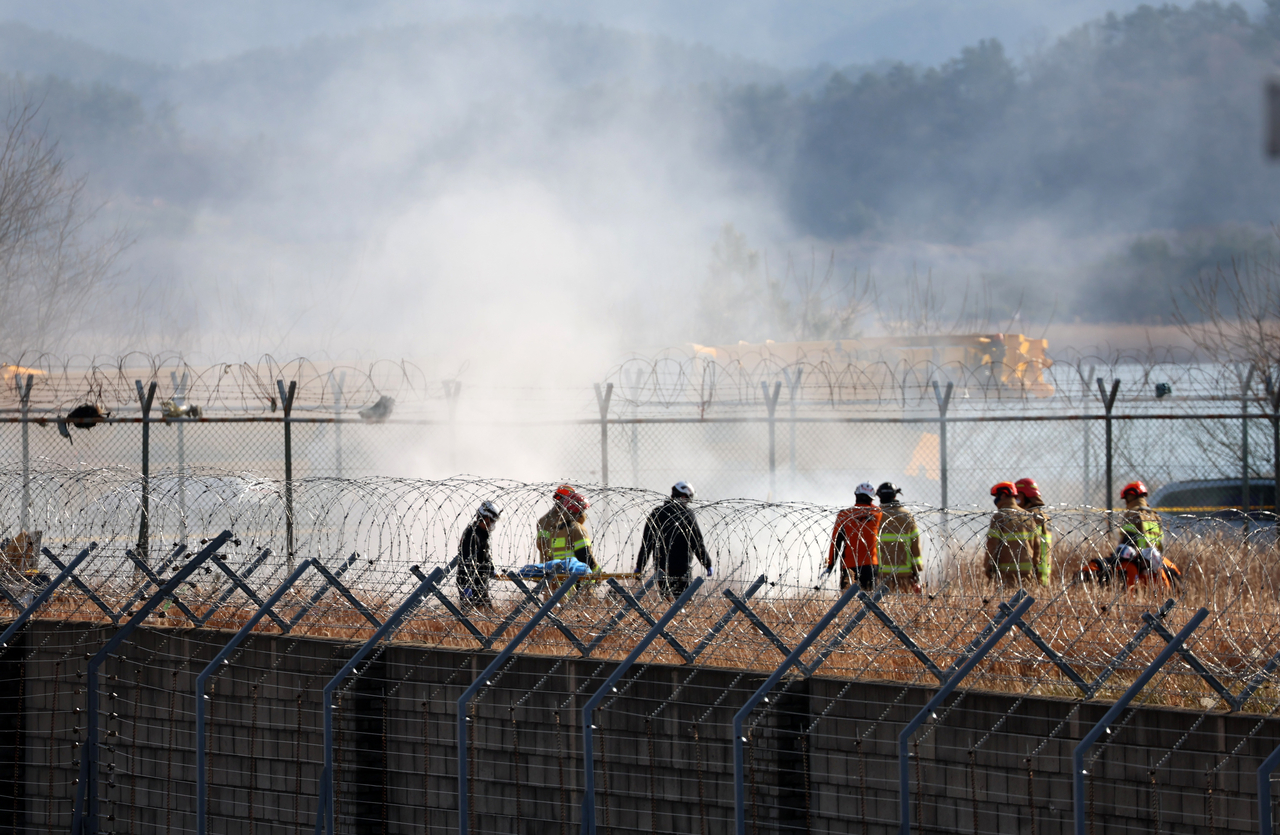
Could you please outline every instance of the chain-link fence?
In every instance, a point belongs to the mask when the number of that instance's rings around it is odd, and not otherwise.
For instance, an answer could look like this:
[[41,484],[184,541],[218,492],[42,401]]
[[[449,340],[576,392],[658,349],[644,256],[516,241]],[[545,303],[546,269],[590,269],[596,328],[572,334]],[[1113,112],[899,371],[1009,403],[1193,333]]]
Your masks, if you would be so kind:
[[1226,366],[1112,361],[1100,371],[1096,360],[1045,371],[1047,383],[1031,392],[999,382],[998,374],[961,374],[950,366],[881,367],[850,378],[827,368],[772,368],[780,379],[771,387],[755,373],[732,389],[730,370],[720,369],[714,390],[692,388],[696,369],[659,361],[641,375],[632,361],[613,376],[625,381],[588,390],[539,392],[476,389],[465,395],[457,380],[431,381],[411,366],[380,363],[362,371],[304,363],[192,367],[171,359],[130,371],[122,359],[112,366],[1,366],[9,385],[0,389],[0,465],[142,470],[218,470],[275,479],[383,476],[440,478],[458,474],[612,484],[663,490],[679,479],[693,482],[707,498],[745,497],[842,503],[859,481],[898,482],[908,500],[935,506],[983,506],[993,482],[1034,477],[1051,505],[1110,507],[1118,485],[1140,478],[1153,490],[1184,480],[1226,480],[1235,483],[1236,504],[1246,511],[1273,507],[1280,401],[1270,376]]
[[[103,470],[0,471],[0,520],[19,516],[25,487],[42,548],[31,553],[11,540],[0,564],[0,769],[0,830],[18,832],[411,832],[707,831],[887,833],[904,817],[915,831],[1069,832],[1074,814],[1094,830],[1249,831],[1258,826],[1259,763],[1279,743],[1280,587],[1272,529],[1197,517],[1169,518],[1163,558],[1181,569],[1177,584],[1153,574],[1129,584],[1080,572],[1113,551],[1116,514],[1087,509],[1051,512],[1053,571],[1048,580],[990,572],[990,513],[914,507],[924,559],[924,590],[840,588],[824,570],[836,507],[742,499],[692,503],[714,569],[676,602],[653,573],[631,573],[659,492],[589,485],[591,539],[604,572],[577,579],[534,567],[533,531],[555,485],[479,479],[297,478],[290,529],[283,481],[233,473]],[[457,569],[458,542],[486,498],[503,510],[492,536],[491,606],[474,604]],[[0,535],[15,541],[22,531],[6,520]]]
[[[1112,419],[1112,443],[1107,445],[1105,417],[948,419],[944,451],[939,421],[843,419],[769,420],[638,420],[610,418],[601,437],[601,422],[573,421],[535,424],[419,422],[371,423],[338,419],[288,420],[288,456],[285,419],[155,420],[145,427],[140,419],[109,418],[87,430],[70,427],[65,438],[53,422],[0,418],[0,466],[79,469],[119,468],[131,472],[154,471],[217,470],[283,480],[288,472],[292,478],[446,475],[457,473],[504,475],[508,466],[518,475],[664,490],[679,479],[691,482],[708,498],[746,497],[842,503],[858,482],[896,481],[910,501],[937,506],[986,505],[991,484],[1032,476],[1051,505],[1108,507],[1122,484],[1141,478],[1152,491],[1178,481],[1223,479],[1243,482],[1247,462],[1252,485],[1249,510],[1273,509],[1274,419],[1250,417],[1247,447],[1241,417],[1221,414],[1200,416],[1148,415]],[[1237,485],[1235,502],[1244,508],[1244,495]]]

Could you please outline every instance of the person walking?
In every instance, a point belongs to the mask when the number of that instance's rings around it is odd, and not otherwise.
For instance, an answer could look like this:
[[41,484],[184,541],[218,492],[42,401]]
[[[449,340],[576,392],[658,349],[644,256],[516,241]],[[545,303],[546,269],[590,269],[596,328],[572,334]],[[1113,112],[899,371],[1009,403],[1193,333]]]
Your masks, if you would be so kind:
[[855,581],[864,591],[874,589],[878,573],[878,542],[882,513],[874,504],[875,487],[865,481],[855,488],[855,506],[840,511],[837,516],[830,544],[825,574],[832,573],[838,556],[840,563],[840,590],[845,590]]
[[1022,478],[1014,483],[1017,493],[1016,499],[1019,507],[1035,516],[1038,532],[1035,559],[1035,572],[1037,580],[1042,586],[1048,586],[1051,580],[1053,563],[1052,552],[1053,537],[1051,523],[1041,492],[1033,478]]
[[675,599],[687,589],[691,581],[691,567],[695,559],[705,568],[708,578],[713,576],[712,565],[701,530],[690,504],[695,495],[693,486],[684,481],[678,481],[671,489],[671,496],[650,512],[645,524],[635,570],[637,574],[643,574],[651,556],[659,577],[658,583],[660,592],[666,599]]
[[988,579],[997,581],[1004,585],[1017,587],[1035,581],[1036,555],[1039,532],[1035,516],[1017,506],[1017,489],[1012,482],[998,482],[990,491],[996,507],[988,529],[985,553],[985,574]]
[[914,516],[899,500],[902,489],[892,482],[884,482],[876,488],[882,514],[878,539],[879,574],[892,590],[922,592],[923,564],[919,530]]
[[490,543],[490,533],[500,517],[500,511],[493,502],[486,500],[479,507],[472,522],[466,526],[460,539],[456,579],[461,600],[475,607],[493,609],[489,591],[489,581],[494,574]]

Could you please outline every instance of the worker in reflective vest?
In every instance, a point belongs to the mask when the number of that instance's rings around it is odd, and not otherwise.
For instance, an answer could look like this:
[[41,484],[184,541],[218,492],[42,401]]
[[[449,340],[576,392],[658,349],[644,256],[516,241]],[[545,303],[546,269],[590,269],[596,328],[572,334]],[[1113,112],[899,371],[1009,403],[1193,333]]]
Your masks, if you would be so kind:
[[879,575],[892,590],[920,593],[922,589],[923,564],[919,530],[914,516],[898,499],[902,489],[892,482],[884,482],[876,489],[882,513],[878,541]]
[[549,544],[550,560],[567,560],[572,557],[589,566],[592,571],[598,571],[599,567],[595,559],[592,543],[585,527],[585,513],[590,504],[581,493],[573,492],[563,500],[562,505],[565,514],[553,532]]
[[1121,492],[1121,498],[1126,502],[1126,509],[1123,513],[1120,540],[1120,545],[1130,545],[1136,549],[1153,548],[1163,551],[1163,533],[1160,518],[1156,510],[1150,507],[1147,501],[1148,491],[1143,481],[1135,481],[1125,486]]
[[1035,517],[1030,513],[1018,507],[1016,501],[1016,487],[1010,482],[1001,482],[990,488],[997,510],[993,515],[988,529],[986,545],[985,573],[988,578],[1009,586],[1020,586],[1036,582],[1036,553],[1038,545],[1039,532]]
[[1035,517],[1038,530],[1035,566],[1036,578],[1043,587],[1050,584],[1053,563],[1052,554],[1053,537],[1050,519],[1040,491],[1035,481],[1030,478],[1022,478],[1015,482],[1017,504]]
[[576,493],[574,486],[567,484],[560,484],[552,494],[552,508],[537,520],[535,546],[541,563],[552,559],[551,552],[551,541],[556,529],[571,518],[564,507],[564,502]]

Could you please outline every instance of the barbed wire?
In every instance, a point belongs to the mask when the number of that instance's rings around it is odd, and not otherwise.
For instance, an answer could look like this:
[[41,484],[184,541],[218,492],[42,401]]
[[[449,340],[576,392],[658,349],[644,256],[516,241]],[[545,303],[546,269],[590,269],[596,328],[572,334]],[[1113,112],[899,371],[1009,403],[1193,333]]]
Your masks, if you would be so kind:
[[236,362],[194,365],[180,355],[133,353],[110,357],[64,357],[46,353],[21,355],[0,362],[0,412],[20,407],[20,389],[30,375],[33,379],[29,403],[32,413],[63,413],[87,403],[109,413],[136,413],[140,407],[137,384],[158,384],[154,413],[161,414],[161,400],[177,400],[177,406],[195,406],[205,414],[283,415],[277,381],[297,383],[293,406],[296,413],[347,414],[372,407],[383,398],[420,411],[430,401],[444,402],[448,394],[446,380],[432,379],[414,362],[385,360],[357,365],[298,358],[283,361],[267,355],[255,362]]
[[[1006,362],[1000,359],[935,360],[912,352],[823,348],[773,353],[768,346],[750,346],[750,350],[723,359],[689,347],[628,358],[610,370],[602,382],[614,385],[610,414],[615,419],[765,415],[777,385],[779,405],[800,415],[937,414],[935,386],[953,385],[952,413],[999,414],[1032,410],[1037,414],[1101,413],[1097,379],[1123,381],[1115,403],[1129,413],[1203,414],[1246,400],[1268,414],[1269,369],[1258,369],[1250,379],[1243,366],[1200,361],[1178,348],[1137,352],[1071,352],[1068,358]],[[65,415],[78,406],[92,405],[105,415],[132,416],[140,411],[137,383],[158,385],[153,417],[163,416],[162,402],[171,401],[170,409],[195,406],[205,416],[284,417],[278,382],[296,383],[293,417],[353,418],[362,411],[373,421],[395,416],[447,418],[460,390],[460,377],[435,379],[413,362],[381,360],[363,366],[300,358],[284,361],[266,355],[256,362],[193,364],[180,355],[132,353],[114,357],[65,357],[48,354],[21,355],[0,362],[0,414],[18,412],[26,376],[34,378],[28,404],[32,416]],[[599,416],[588,385],[548,394],[488,380],[472,393],[473,414],[506,412],[510,401],[537,402],[539,416],[569,420]]]
[[1246,399],[1265,404],[1269,369],[1259,369],[1245,391],[1245,367],[1199,360],[1187,351],[1174,348],[1134,352],[1070,352],[1066,359],[1009,361],[984,356],[963,360],[943,360],[919,356],[929,350],[893,349],[858,350],[853,343],[836,342],[808,346],[747,346],[732,356],[720,357],[695,348],[667,350],[656,356],[635,356],[622,361],[605,376],[612,383],[619,412],[640,415],[681,411],[704,415],[745,410],[762,411],[778,385],[780,406],[811,412],[815,410],[861,411],[886,408],[937,413],[935,386],[954,385],[952,409],[993,411],[1034,409],[1038,414],[1100,409],[1099,377],[1109,389],[1113,378],[1123,381],[1116,404],[1182,413],[1212,410],[1213,405]]
[[[289,554],[285,535],[286,499],[283,483],[241,474],[207,472],[155,472],[146,484],[135,474],[119,469],[33,471],[28,526],[61,561],[95,541],[97,548],[76,573],[84,588],[64,586],[37,617],[106,620],[108,610],[125,611],[156,585],[140,562],[162,579],[185,563],[180,547],[193,549],[222,529],[237,532],[225,560],[265,597],[301,559],[314,558],[330,568],[345,565],[342,581],[368,610],[382,619],[417,582],[410,568],[444,566],[454,558],[463,532],[482,501],[493,501],[503,512],[490,540],[499,573],[538,563],[534,531],[556,485],[464,477],[435,481],[385,478],[296,480],[292,486],[295,550]],[[1189,516],[1167,517],[1164,557],[1182,570],[1179,588],[1082,582],[1090,562],[1111,556],[1121,524],[1119,515],[1088,508],[1053,508],[1053,575],[1047,588],[1029,577],[992,579],[986,565],[989,513],[917,506],[913,509],[923,548],[923,594],[891,593],[880,605],[921,650],[945,665],[1019,586],[1045,599],[1034,612],[1035,629],[1082,675],[1091,677],[1109,668],[1141,622],[1140,614],[1173,595],[1180,603],[1168,617],[1170,628],[1198,605],[1217,615],[1197,635],[1196,651],[1208,670],[1239,693],[1280,649],[1276,520],[1233,522]],[[793,645],[835,600],[835,577],[823,574],[838,508],[797,502],[777,503],[739,499],[693,504],[716,574],[697,604],[669,630],[688,647],[697,644],[724,612],[723,590],[741,592],[760,577],[767,583],[749,601],[755,613],[785,645]],[[665,498],[649,490],[583,486],[591,502],[588,527],[601,568],[631,586],[647,517]],[[474,629],[491,634],[526,597],[512,582],[492,580],[493,609],[471,608],[450,580],[442,589],[469,621],[465,624],[435,598],[400,629],[401,637],[449,646],[475,646]],[[912,681],[921,667],[916,655],[885,629],[870,626],[855,631],[826,662],[833,675]],[[621,655],[649,626],[626,611],[608,584],[594,580],[576,594],[559,617],[573,632],[596,635],[618,611],[626,613],[598,647],[603,658]],[[1012,692],[1070,692],[1071,685],[1037,648],[1023,641],[1000,649],[979,676],[985,687]],[[322,580],[316,576],[299,585],[287,604],[302,614],[296,633],[349,638],[370,634],[371,625],[348,601],[335,593],[307,607]],[[191,580],[178,599],[210,625],[238,628],[257,608],[227,577],[209,569]],[[777,650],[751,620],[739,617],[716,635],[699,662],[738,669],[772,669]],[[33,593],[59,569],[48,558],[13,556],[4,561],[4,581],[14,597]],[[23,491],[21,471],[0,471],[0,535],[15,541]],[[1199,676],[1186,674],[1160,698],[1193,707],[1216,695]],[[1152,640],[1128,657],[1106,687],[1120,687],[1159,650]],[[536,633],[527,650],[556,656],[577,652],[560,631]],[[1265,708],[1280,697],[1268,680],[1252,697]],[[670,646],[652,650],[653,663],[682,661]],[[147,541],[138,540],[146,495]]]

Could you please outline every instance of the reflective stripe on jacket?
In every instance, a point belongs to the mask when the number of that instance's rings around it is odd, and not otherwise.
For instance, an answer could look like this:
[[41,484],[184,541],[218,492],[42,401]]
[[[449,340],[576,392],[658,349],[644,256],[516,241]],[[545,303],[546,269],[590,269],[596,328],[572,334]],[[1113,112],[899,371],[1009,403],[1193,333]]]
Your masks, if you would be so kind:
[[551,540],[558,527],[568,521],[568,514],[556,504],[537,521],[535,547],[542,561],[551,560]]
[[881,504],[882,517],[878,541],[878,554],[881,574],[920,576],[923,570],[920,541],[920,532],[912,514],[898,503]]
[[1163,536],[1161,523],[1158,513],[1150,507],[1139,507],[1132,510],[1126,510],[1122,515],[1122,543],[1130,545],[1139,550],[1151,547],[1163,551]]
[[1035,517],[1038,529],[1035,573],[1040,584],[1046,586],[1050,584],[1053,564],[1052,554],[1053,536],[1050,518],[1042,506],[1026,508]]
[[994,573],[1007,574],[1032,574],[1036,569],[1036,553],[1039,545],[1040,529],[1034,514],[1018,508],[1000,508],[993,515],[987,535],[986,557],[988,576]]
[[589,564],[593,563],[592,554],[592,543],[584,527],[575,521],[570,521],[566,524],[559,525],[550,538],[550,554],[552,560],[563,560],[575,556],[580,550],[585,549],[587,558],[581,560]]

